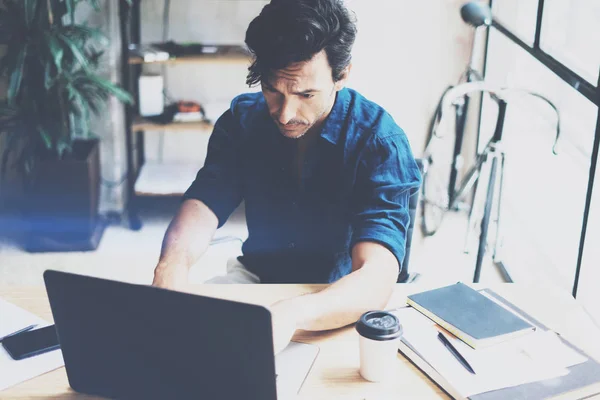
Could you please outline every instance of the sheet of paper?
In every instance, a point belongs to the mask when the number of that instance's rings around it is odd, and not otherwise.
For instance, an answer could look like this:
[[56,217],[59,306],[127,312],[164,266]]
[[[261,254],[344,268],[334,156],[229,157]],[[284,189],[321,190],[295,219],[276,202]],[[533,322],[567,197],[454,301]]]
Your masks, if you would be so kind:
[[459,339],[454,337],[448,338],[459,351],[470,363],[483,364],[492,369],[493,365],[488,366],[489,360],[501,360],[505,363],[539,363],[548,367],[559,368],[566,368],[587,361],[587,358],[569,347],[562,342],[555,332],[538,330],[538,331],[504,342],[485,348],[476,350],[467,345]]
[[[27,380],[60,367],[64,365],[62,354],[60,349],[49,352],[44,354],[21,360],[13,360],[1,344],[0,346],[0,391]],[[35,330],[50,324],[41,318],[17,306],[0,298],[0,337],[12,333],[29,325],[36,324]]]
[[58,368],[64,365],[61,349],[58,349],[44,354],[21,360],[13,360],[3,347],[0,347],[0,391],[40,375]]
[[0,340],[7,336],[12,334],[26,327],[34,324],[38,325],[34,329],[48,324],[47,322],[35,315],[7,301],[0,298]]
[[[462,354],[469,362],[475,371],[475,375],[468,372],[443,344],[437,337],[439,331],[437,325],[414,309],[410,308],[395,311],[404,327],[404,337],[447,381],[466,397],[477,394],[536,381],[554,378],[568,374],[568,370],[555,364],[547,364],[542,360],[532,359],[516,350],[511,352],[491,352],[486,355],[480,354],[475,355],[463,353],[464,348],[459,346],[463,343],[456,338],[453,342]],[[481,350],[474,350],[464,345],[475,352]]]

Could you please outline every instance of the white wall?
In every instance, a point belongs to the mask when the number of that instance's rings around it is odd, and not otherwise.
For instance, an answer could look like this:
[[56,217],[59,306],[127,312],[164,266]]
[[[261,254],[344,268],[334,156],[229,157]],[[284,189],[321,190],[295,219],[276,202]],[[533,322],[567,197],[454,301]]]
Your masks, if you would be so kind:
[[427,125],[439,97],[447,85],[456,81],[466,66],[470,47],[470,30],[460,19],[459,8],[465,1],[459,0],[347,0],[350,7],[355,10],[358,20],[358,33],[354,55],[353,76],[349,85],[386,108],[406,132],[416,154],[424,147]]
[[[358,33],[353,59],[353,70],[349,85],[386,108],[407,133],[416,154],[420,154],[424,146],[428,121],[442,91],[448,84],[457,80],[466,64],[470,47],[470,29],[460,20],[459,9],[464,0],[346,0],[349,7],[357,13]],[[229,44],[242,44],[248,24],[268,1],[260,0],[172,0],[170,15],[170,39],[177,41],[194,41]],[[249,90],[245,84],[247,64],[215,63],[206,64],[188,64],[167,67],[168,92],[174,97],[195,100],[212,107],[214,115],[226,108],[233,95]],[[163,160],[196,161],[202,152],[207,137],[198,134],[178,132],[164,135]],[[163,0],[147,0],[142,3],[142,41],[161,41]],[[159,136],[149,133],[147,143],[147,158],[151,160],[159,159]]]

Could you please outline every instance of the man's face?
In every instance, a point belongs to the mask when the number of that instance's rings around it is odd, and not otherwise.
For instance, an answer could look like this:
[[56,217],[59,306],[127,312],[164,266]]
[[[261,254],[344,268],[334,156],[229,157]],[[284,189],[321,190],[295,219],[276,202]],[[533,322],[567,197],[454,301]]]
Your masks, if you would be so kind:
[[342,88],[347,78],[334,83],[332,76],[332,70],[328,62],[325,51],[320,51],[311,60],[292,64],[284,69],[276,71],[261,83],[263,93],[269,109],[270,114],[283,136],[294,139],[298,139],[305,135],[314,125],[318,126],[326,119],[334,103],[336,92]]

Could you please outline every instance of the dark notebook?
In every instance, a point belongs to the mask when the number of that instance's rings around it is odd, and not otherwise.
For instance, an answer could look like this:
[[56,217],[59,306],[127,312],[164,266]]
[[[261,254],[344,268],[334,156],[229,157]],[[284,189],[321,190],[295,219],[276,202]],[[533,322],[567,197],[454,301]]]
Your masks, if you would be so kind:
[[407,303],[455,335],[473,348],[488,346],[535,330],[534,326],[512,312],[468,286],[460,282],[452,285],[408,296]]

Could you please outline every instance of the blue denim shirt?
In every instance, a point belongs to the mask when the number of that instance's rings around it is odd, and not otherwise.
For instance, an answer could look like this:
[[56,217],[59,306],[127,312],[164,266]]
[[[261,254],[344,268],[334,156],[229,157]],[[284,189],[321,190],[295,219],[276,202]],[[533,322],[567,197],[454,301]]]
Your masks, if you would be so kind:
[[401,266],[405,252],[405,240],[409,222],[408,197],[417,190],[422,179],[405,134],[384,109],[349,88],[338,92],[333,109],[323,125],[321,135],[307,151],[300,183],[293,163],[297,142],[282,135],[271,118],[262,93],[243,94],[233,100],[229,109],[217,121],[209,142],[207,160],[183,198],[201,199],[215,214],[221,227],[237,206],[244,200],[249,235],[242,248],[241,262],[265,283],[330,283],[351,272],[351,252],[354,244],[361,241],[376,242],[388,248],[396,257]]

